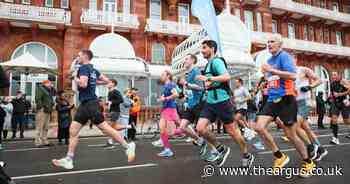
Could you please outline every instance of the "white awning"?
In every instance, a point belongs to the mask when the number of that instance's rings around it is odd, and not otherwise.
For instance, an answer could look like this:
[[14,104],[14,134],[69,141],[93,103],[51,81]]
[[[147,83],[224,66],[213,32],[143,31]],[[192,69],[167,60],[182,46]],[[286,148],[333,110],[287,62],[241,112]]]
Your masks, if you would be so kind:
[[91,62],[97,70],[98,69],[101,73],[106,74],[118,75],[127,76],[148,76],[147,66],[141,59],[133,58],[128,59],[126,58],[97,58],[93,58]]
[[7,71],[28,74],[52,74],[56,75],[56,69],[55,69],[40,61],[33,56],[29,53],[28,52],[20,56],[15,59],[6,62],[0,63],[0,64],[6,72]]

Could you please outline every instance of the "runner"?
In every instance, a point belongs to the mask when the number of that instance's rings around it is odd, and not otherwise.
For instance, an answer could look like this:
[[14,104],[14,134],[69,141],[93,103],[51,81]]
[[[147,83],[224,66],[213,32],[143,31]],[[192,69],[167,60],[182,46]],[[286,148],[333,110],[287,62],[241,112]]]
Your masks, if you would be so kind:
[[171,81],[173,81],[173,77],[170,71],[165,70],[162,74],[160,79],[163,84],[163,90],[162,94],[158,100],[162,102],[162,106],[160,122],[159,123],[160,133],[161,143],[163,144],[164,150],[156,155],[163,157],[171,157],[175,154],[171,151],[169,140],[169,135],[167,129],[168,126],[170,126],[170,123],[174,123],[179,120],[179,118],[176,109],[176,104],[175,100],[178,96],[178,94],[176,88],[176,84]]
[[299,136],[304,142],[308,144],[307,148],[310,158],[314,160],[319,161],[328,154],[328,151],[321,146],[321,144],[316,135],[311,129],[309,124],[307,120],[308,120],[309,114],[311,110],[310,105],[311,107],[311,89],[315,88],[321,84],[321,81],[311,69],[304,67],[299,66],[297,69],[297,77],[295,82],[297,93],[297,97],[296,97],[298,108],[298,125],[297,132]]
[[[248,148],[242,136],[237,123],[234,123],[233,114],[234,110],[230,100],[231,91],[229,86],[229,82],[231,78],[227,70],[226,64],[223,58],[216,57],[217,45],[215,41],[211,40],[207,40],[202,43],[202,49],[201,51],[204,57],[208,62],[204,71],[204,75],[198,75],[197,80],[205,81],[205,87],[208,91],[207,98],[207,102],[204,106],[200,114],[200,117],[197,124],[197,130],[200,136],[204,138],[209,143],[215,146],[218,153],[216,157],[213,161],[216,161],[219,167],[223,166],[230,152],[230,148],[218,142],[214,134],[207,129],[210,122],[213,122],[218,119],[223,122],[227,132],[239,145],[243,155],[242,162],[242,167],[250,167],[254,160],[254,156],[248,152]],[[205,148],[208,144],[203,144],[202,147]]]
[[249,91],[243,86],[243,80],[240,78],[239,78],[235,80],[235,89],[233,93],[234,97],[234,102],[236,107],[235,116],[235,120],[242,125],[242,126],[247,127],[247,113],[248,107],[247,103],[251,98]]
[[79,58],[78,58],[80,66],[78,73],[75,79],[79,87],[79,100],[81,103],[78,108],[73,121],[70,127],[70,140],[67,155],[63,158],[58,160],[53,158],[52,162],[55,166],[60,167],[67,169],[72,169],[74,168],[73,164],[74,154],[79,141],[79,133],[83,126],[90,120],[94,124],[105,134],[113,138],[114,140],[119,142],[125,149],[126,154],[128,158],[128,162],[131,162],[135,160],[135,149],[136,145],[132,142],[128,144],[119,134],[116,130],[115,130],[105,121],[102,113],[99,109],[98,99],[95,93],[97,84],[104,84],[110,81],[109,79],[97,71],[90,62],[93,57],[93,53],[89,50],[83,50],[79,52]]
[[[107,85],[108,91],[109,89],[108,96],[108,104],[109,114],[108,114],[110,122],[111,127],[115,129],[116,130],[120,130],[126,128],[128,127],[123,127],[118,124],[117,120],[119,119],[120,115],[120,104],[124,103],[123,102],[123,98],[121,94],[117,88],[118,83],[115,79],[111,79],[109,83]],[[106,144],[105,147],[108,148],[115,148],[114,142],[112,138],[108,139]]]
[[275,172],[286,165],[289,161],[289,157],[281,152],[275,142],[272,136],[268,131],[267,128],[274,118],[279,117],[282,122],[284,123],[285,127],[284,131],[296,148],[303,160],[302,168],[304,172],[299,175],[305,177],[310,176],[310,172],[315,166],[315,165],[308,155],[304,144],[297,135],[296,131],[297,125],[297,105],[295,97],[294,81],[296,78],[296,67],[289,54],[281,48],[282,44],[282,37],[279,35],[274,35],[269,38],[268,44],[269,50],[273,56],[268,60],[268,64],[265,64],[261,67],[263,72],[266,76],[269,83],[268,97],[268,101],[258,116],[256,130],[273,152],[275,159],[273,166]]
[[[349,101],[346,96],[350,94],[350,86],[348,81],[344,80],[341,79],[337,72],[332,72],[331,93],[331,103],[330,108],[331,122],[331,126],[330,124],[333,134],[333,136],[330,142],[333,144],[337,145],[340,143],[338,137],[338,123],[337,123],[339,115],[341,114],[345,125],[350,126],[350,122],[349,115],[350,112]],[[345,137],[350,138],[350,134]]]

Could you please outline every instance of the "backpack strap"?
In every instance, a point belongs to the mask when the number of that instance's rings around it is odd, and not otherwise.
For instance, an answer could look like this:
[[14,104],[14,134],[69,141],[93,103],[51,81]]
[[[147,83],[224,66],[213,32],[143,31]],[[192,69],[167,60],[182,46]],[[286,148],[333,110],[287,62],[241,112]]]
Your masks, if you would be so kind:
[[[232,92],[231,90],[228,82],[224,82],[226,83],[220,83],[220,85],[215,87],[210,87],[212,88],[208,89],[209,91],[212,90],[214,91],[214,97],[216,101],[218,98],[217,89],[222,89],[226,91],[229,96],[232,96]],[[217,76],[219,75],[216,71],[213,65],[210,62],[210,71],[208,73],[212,74],[213,76]],[[227,65],[227,64],[224,58],[222,57],[216,57],[223,61],[226,69],[228,68]],[[207,63],[206,68],[208,67],[209,63]],[[206,72],[206,69],[205,70]]]

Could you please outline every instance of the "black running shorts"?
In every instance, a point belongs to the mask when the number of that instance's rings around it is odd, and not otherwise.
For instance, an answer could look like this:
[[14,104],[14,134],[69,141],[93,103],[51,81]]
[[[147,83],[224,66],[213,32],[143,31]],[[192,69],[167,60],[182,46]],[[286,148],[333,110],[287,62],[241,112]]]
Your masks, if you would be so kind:
[[102,111],[101,113],[100,105],[98,101],[99,100],[93,100],[85,102],[84,102],[80,104],[74,117],[74,121],[75,121],[83,125],[84,125],[90,120],[93,124],[98,125],[104,122],[104,117]]
[[330,115],[333,116],[339,116],[341,112],[341,114],[343,119],[348,119],[349,117],[350,111],[350,107],[345,106],[343,103],[331,103],[330,108]]
[[226,101],[215,104],[210,104],[206,103],[203,108],[200,114],[200,118],[208,119],[210,122],[214,122],[217,120],[221,120],[224,124],[228,124],[233,123],[234,119],[233,120],[234,107],[229,99]]
[[274,102],[267,102],[264,106],[262,110],[258,115],[269,116],[273,117],[274,119],[278,117],[279,117],[282,122],[283,122],[285,126],[290,126],[297,122],[297,113],[298,111],[296,98],[293,96],[287,95],[289,96],[286,96],[282,97],[280,101],[276,103]]
[[198,104],[192,108],[189,108],[184,111],[182,117],[180,118],[187,120],[191,123],[196,123],[196,121],[198,121],[201,111],[204,105],[205,104],[201,103],[199,104]]

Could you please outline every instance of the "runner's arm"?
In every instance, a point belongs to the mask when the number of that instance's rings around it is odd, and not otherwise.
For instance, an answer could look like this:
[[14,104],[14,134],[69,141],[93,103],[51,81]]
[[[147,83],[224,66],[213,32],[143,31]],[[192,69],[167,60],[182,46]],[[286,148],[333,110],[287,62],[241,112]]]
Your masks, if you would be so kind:
[[295,80],[296,78],[296,74],[295,72],[283,71],[273,68],[271,65],[266,64],[265,63],[262,67],[263,72],[269,72],[273,74],[273,75],[277,75],[281,78],[286,79]]
[[179,95],[176,89],[175,88],[171,90],[172,94],[172,95],[165,97],[165,100],[171,100],[177,98]]
[[318,76],[310,69],[309,68],[305,68],[305,73],[308,78],[312,80],[311,81],[310,87],[313,88],[314,88],[320,85],[322,82]]
[[96,82],[98,85],[104,85],[110,82],[109,79],[109,78],[102,74],[100,74],[100,76]]
[[78,78],[77,76],[75,79],[76,82],[80,88],[86,88],[88,84],[88,76],[82,75]]

